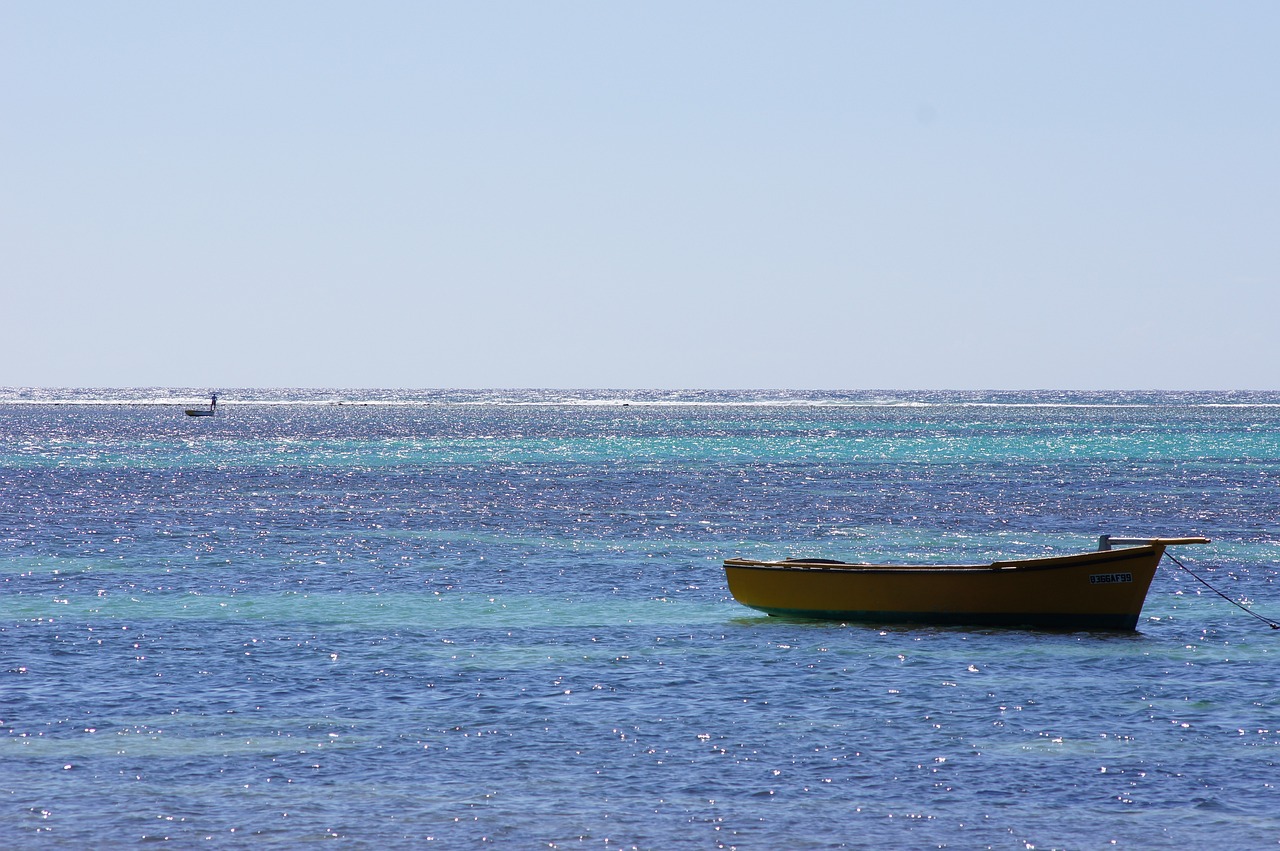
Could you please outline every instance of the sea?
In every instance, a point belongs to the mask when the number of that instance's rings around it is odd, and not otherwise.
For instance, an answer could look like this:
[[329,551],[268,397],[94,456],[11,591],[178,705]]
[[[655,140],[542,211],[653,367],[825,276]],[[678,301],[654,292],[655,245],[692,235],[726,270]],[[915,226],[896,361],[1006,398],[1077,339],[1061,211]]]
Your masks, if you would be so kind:
[[[1259,848],[1280,845],[1280,634],[1267,620],[1280,617],[1280,392],[1089,392],[390,390],[183,388],[81,389],[1,388],[0,393],[0,848],[293,847],[329,841],[342,848],[939,849]],[[1160,568],[1133,633],[829,622],[771,617],[736,604],[725,585],[724,558],[823,557],[852,561],[973,562],[1094,550],[1100,536],[1208,536],[1211,545],[1177,547]],[[187,417],[215,392],[216,417]]]

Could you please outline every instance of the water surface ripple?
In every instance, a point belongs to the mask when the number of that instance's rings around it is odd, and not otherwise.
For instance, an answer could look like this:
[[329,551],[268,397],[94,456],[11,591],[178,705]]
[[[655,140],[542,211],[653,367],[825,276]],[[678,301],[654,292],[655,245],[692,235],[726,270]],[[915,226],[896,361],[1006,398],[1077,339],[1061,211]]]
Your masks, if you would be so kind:
[[947,848],[1256,847],[1280,842],[1274,806],[1280,720],[1274,633],[1165,563],[1134,634],[837,624],[762,617],[729,597],[720,561],[729,556],[965,561],[1092,549],[1098,534],[1208,535],[1215,543],[1178,554],[1229,595],[1280,617],[1274,509],[1280,499],[1280,396],[1273,394],[975,394],[652,391],[223,391],[216,419],[182,416],[199,394],[162,390],[6,390],[0,402],[0,844],[135,846],[149,840],[284,847],[335,837],[354,847],[448,847]]

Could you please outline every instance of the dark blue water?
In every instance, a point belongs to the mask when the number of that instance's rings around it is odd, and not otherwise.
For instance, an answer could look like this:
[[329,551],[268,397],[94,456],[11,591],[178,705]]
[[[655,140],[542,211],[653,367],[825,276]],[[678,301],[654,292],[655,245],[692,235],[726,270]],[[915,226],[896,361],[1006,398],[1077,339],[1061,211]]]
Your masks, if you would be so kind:
[[224,391],[215,419],[184,417],[199,395],[159,390],[101,391],[0,390],[0,845],[198,844],[290,846],[334,836],[355,847],[539,847],[938,848],[1253,847],[1280,843],[1276,788],[1280,745],[1279,635],[1166,562],[1158,574],[1135,634],[846,625],[770,619],[734,603],[719,564],[726,556],[963,561],[1093,549],[1098,535],[1208,535],[1215,543],[1176,554],[1219,589],[1279,617],[1277,515],[1280,498],[1280,394]]

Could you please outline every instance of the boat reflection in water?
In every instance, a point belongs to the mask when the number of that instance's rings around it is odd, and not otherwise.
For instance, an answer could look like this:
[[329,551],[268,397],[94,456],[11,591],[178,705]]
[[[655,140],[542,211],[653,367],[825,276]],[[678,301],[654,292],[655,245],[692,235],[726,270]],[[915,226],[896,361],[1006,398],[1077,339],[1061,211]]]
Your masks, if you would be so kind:
[[1168,545],[1210,543],[1202,537],[1131,539],[1103,535],[1097,552],[996,562],[983,565],[882,565],[856,564],[820,559],[790,559],[783,561],[728,559],[724,563],[730,591],[738,602],[772,615],[882,623],[922,623],[1134,630],[1157,566]]

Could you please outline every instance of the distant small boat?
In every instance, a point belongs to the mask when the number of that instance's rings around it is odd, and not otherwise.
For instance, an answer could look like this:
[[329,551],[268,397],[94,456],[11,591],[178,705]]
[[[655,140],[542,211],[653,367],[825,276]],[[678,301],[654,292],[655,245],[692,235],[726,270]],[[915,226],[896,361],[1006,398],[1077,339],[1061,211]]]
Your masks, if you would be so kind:
[[207,409],[185,409],[185,415],[195,417],[211,417],[216,415],[217,397],[215,393],[211,399],[210,407]]
[[1210,543],[1205,537],[1131,539],[1102,536],[1097,552],[996,562],[983,565],[869,565],[819,559],[789,559],[784,561],[728,560],[724,562],[729,588],[736,601],[772,615],[880,623],[920,623],[1134,630],[1158,563],[1169,545]]

